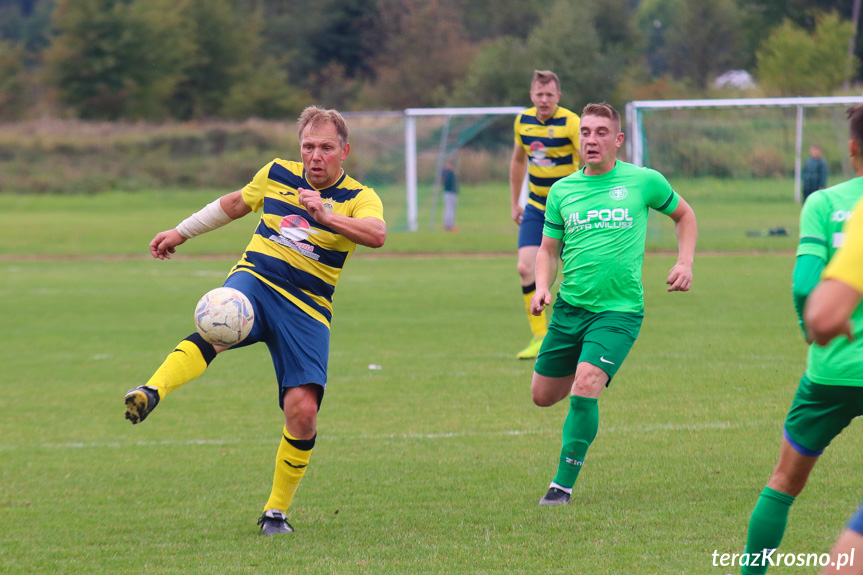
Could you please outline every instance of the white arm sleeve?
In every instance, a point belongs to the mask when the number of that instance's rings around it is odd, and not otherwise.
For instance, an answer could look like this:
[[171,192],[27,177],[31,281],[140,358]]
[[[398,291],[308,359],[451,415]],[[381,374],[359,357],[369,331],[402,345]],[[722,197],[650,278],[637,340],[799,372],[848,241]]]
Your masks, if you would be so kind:
[[176,226],[176,230],[184,237],[188,239],[193,238],[204,233],[221,227],[232,221],[232,220],[221,206],[220,199],[217,199],[189,217]]

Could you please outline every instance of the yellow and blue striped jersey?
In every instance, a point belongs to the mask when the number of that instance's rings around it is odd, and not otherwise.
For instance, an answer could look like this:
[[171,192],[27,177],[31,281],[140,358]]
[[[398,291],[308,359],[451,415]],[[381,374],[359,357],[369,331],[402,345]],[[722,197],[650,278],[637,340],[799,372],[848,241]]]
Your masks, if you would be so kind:
[[515,144],[524,147],[528,158],[529,192],[528,203],[544,211],[549,190],[556,181],[578,170],[580,165],[579,146],[580,117],[568,109],[558,107],[553,116],[544,122],[538,120],[534,106],[526,110],[517,116],[514,124]]
[[[260,221],[242,257],[230,273],[245,272],[250,273],[273,288],[313,318],[329,326],[332,316],[332,296],[345,263],[356,248],[356,244],[334,230],[318,223],[299,202],[298,188],[315,189],[305,178],[303,163],[275,159],[260,170],[242,191],[243,200],[255,212],[262,211]],[[383,221],[383,209],[381,200],[372,188],[366,187],[343,172],[335,184],[319,191],[326,209],[338,214],[355,218],[374,217]]]

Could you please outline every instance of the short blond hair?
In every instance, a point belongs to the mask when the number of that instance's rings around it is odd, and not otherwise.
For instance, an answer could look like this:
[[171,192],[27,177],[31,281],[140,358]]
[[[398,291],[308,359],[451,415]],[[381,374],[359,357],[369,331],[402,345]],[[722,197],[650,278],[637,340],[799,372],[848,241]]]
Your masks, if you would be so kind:
[[533,76],[531,83],[531,89],[536,84],[543,84],[553,83],[555,86],[558,93],[561,91],[561,87],[559,77],[554,73],[548,70],[535,70]]
[[346,122],[341,114],[337,111],[333,109],[327,109],[317,106],[310,106],[305,108],[298,119],[298,135],[301,142],[305,130],[309,125],[313,126],[327,123],[331,123],[335,128],[340,140],[342,147],[346,146],[348,142],[349,130]]

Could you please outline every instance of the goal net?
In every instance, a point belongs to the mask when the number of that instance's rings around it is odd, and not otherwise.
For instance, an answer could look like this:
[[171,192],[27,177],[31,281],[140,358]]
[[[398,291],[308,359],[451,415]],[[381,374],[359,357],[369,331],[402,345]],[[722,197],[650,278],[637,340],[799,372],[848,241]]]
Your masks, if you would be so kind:
[[385,203],[389,229],[413,231],[420,229],[439,228],[442,202],[441,173],[447,159],[453,160],[459,174],[459,185],[473,186],[493,183],[500,193],[490,201],[505,203],[508,196],[508,170],[512,149],[514,116],[522,111],[524,107],[479,107],[475,108],[448,108],[408,109],[403,112],[348,112],[344,114],[351,129],[352,151],[345,167],[355,178],[374,188]]
[[788,181],[788,198],[801,202],[801,170],[811,145],[820,147],[833,175],[846,178],[851,175],[847,155],[848,132],[844,114],[849,105],[863,103],[863,97],[828,97],[822,98],[781,98],[702,100],[635,101],[627,104],[627,153],[633,163],[656,169],[670,178],[689,178],[710,177],[741,180],[766,178],[783,179]]
[[[699,224],[699,249],[792,250],[796,244],[802,189],[802,170],[811,146],[819,146],[829,169],[828,187],[854,176],[848,158],[848,127],[845,110],[851,105],[863,103],[863,97],[826,97],[822,98],[789,98],[635,101],[626,105],[626,155],[631,163],[659,170],[696,210]],[[647,241],[648,249],[673,249],[676,245],[674,230],[668,218],[650,216]]]
[[[415,232],[423,223],[421,215],[426,216],[428,228],[435,229],[441,195],[441,173],[447,159],[462,165],[462,182],[468,184],[500,182],[508,189],[508,169],[512,146],[512,128],[515,115],[523,111],[523,107],[487,107],[483,108],[441,108],[405,110],[405,148],[407,229]],[[498,200],[504,203],[507,196],[504,192]]]

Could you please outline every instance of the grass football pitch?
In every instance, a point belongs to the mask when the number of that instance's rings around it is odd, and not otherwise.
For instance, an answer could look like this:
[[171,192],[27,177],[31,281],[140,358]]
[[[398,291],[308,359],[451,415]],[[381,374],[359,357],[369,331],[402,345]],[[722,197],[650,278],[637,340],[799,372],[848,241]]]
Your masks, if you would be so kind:
[[[373,258],[363,250],[348,265],[336,294],[329,384],[319,420],[319,436],[311,464],[288,517],[297,532],[289,537],[260,538],[255,523],[268,494],[282,423],[269,353],[261,345],[220,355],[203,376],[170,395],[144,423],[134,427],[123,419],[122,397],[127,389],[144,382],[177,342],[192,331],[191,311],[200,294],[219,284],[245,244],[249,229],[222,230],[236,242],[205,236],[186,253],[222,255],[153,261],[140,254],[154,232],[168,226],[208,198],[189,194],[189,201],[166,214],[148,210],[142,197],[103,197],[100,202],[71,198],[0,198],[0,245],[6,246],[0,269],[5,330],[0,388],[0,567],[2,573],[557,573],[626,574],[740,572],[714,563],[715,554],[742,552],[749,514],[775,463],[784,417],[805,364],[805,349],[789,299],[794,239],[774,238],[781,249],[740,254],[737,245],[716,244],[730,253],[698,256],[692,293],[666,294],[663,280],[674,258],[648,254],[645,264],[646,317],[639,340],[600,403],[600,429],[568,507],[547,509],[536,506],[555,470],[565,405],[541,409],[529,401],[531,363],[512,359],[528,337],[512,254]],[[792,510],[782,552],[825,553],[861,499],[856,471],[863,462],[859,429],[854,424],[828,448]],[[392,233],[389,251],[472,251],[477,245],[451,250],[459,235]],[[486,220],[465,208],[464,233],[494,237]],[[793,206],[767,210],[774,218],[759,225],[794,225]],[[702,230],[728,228],[704,208]],[[816,574],[819,567],[778,567],[774,572]],[[481,251],[494,251],[495,237]]]

